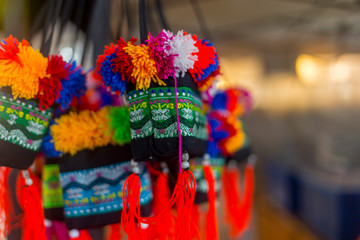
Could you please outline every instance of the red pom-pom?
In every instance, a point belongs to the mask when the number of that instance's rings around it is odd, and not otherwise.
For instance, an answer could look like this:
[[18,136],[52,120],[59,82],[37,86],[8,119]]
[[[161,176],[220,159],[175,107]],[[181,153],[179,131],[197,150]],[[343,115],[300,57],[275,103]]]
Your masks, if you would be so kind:
[[129,42],[130,43],[126,43],[121,37],[118,42],[117,47],[118,47],[116,51],[117,58],[113,59],[112,62],[112,66],[114,66],[114,71],[117,72],[121,73],[122,77],[129,81],[130,82],[135,83],[135,78],[131,76],[134,67],[132,63],[131,57],[125,52],[124,47],[127,47],[128,44],[133,44],[138,40],[135,38],[131,38]]
[[195,35],[191,37],[196,41],[195,46],[196,47],[200,50],[192,55],[198,55],[198,59],[199,60],[195,61],[193,68],[189,70],[193,78],[193,79],[197,81],[201,79],[201,75],[205,73],[202,71],[209,67],[209,65],[214,64],[215,64],[216,55],[215,48],[207,43],[207,42],[197,38]]
[[98,56],[96,63],[96,72],[94,73],[94,77],[97,79],[102,79],[101,72],[101,66],[102,64],[105,60],[107,56],[112,54],[115,53],[117,46],[112,43],[111,42],[110,46],[105,46],[104,52],[103,54]]
[[[0,44],[0,60],[9,60],[19,62],[17,63],[21,64],[18,57],[19,50],[18,45],[19,45],[19,41],[11,35],[7,38],[3,39],[2,43],[1,41]],[[27,46],[29,45],[27,41],[26,40],[22,40],[21,44]]]
[[41,110],[49,108],[50,106],[54,104],[56,100],[60,97],[60,92],[62,89],[61,79],[68,79],[69,75],[69,70],[70,66],[66,66],[66,62],[62,58],[60,55],[53,55],[48,57],[48,64],[47,73],[50,74],[50,77],[41,78],[39,81],[39,86],[38,97],[40,105]]

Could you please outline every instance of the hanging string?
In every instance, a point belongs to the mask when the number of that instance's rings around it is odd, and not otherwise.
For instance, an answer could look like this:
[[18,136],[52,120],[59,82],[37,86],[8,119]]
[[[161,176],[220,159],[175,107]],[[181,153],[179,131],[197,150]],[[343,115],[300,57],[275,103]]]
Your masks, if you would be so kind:
[[162,4],[161,0],[156,0],[155,3],[158,11],[158,15],[163,29],[171,30],[170,29],[170,28],[167,21],[166,21],[163,11]]
[[176,108],[177,126],[178,130],[179,144],[179,150],[178,148],[179,154],[179,174],[183,173],[182,172],[182,139],[181,134],[180,121],[179,116],[178,101],[177,94],[178,96],[177,85],[177,79],[175,75],[174,74],[175,88],[175,102]]
[[[56,21],[60,13],[61,8],[63,0],[58,0],[53,0],[51,6],[50,4],[50,8],[49,13],[51,13],[50,17],[48,16],[50,19],[48,23],[46,23],[44,30],[45,31],[43,35],[41,48],[40,49],[41,53],[46,57],[49,55],[51,47],[52,40],[53,38]],[[49,25],[51,28],[51,29],[48,37],[46,39],[46,35],[48,34]],[[56,6],[54,10],[55,1],[56,1]]]
[[140,37],[141,43],[145,43],[145,41],[147,38],[148,33],[147,26],[147,20],[146,22],[147,17],[146,4],[146,0],[139,0],[139,11],[140,17],[139,15],[140,23]]

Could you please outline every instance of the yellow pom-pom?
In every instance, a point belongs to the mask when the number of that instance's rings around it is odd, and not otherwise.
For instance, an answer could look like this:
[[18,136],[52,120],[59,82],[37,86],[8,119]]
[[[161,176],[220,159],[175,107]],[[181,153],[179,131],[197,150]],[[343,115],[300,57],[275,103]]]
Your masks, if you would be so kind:
[[157,82],[160,85],[166,85],[157,75],[157,71],[155,63],[155,60],[151,58],[150,51],[150,47],[146,45],[138,45],[128,44],[124,49],[127,54],[131,57],[134,68],[133,69],[131,76],[135,78],[136,82],[136,89],[142,89],[144,90],[149,88],[151,81]]
[[15,81],[17,77],[21,75],[22,71],[22,67],[21,66],[18,62],[7,60],[0,60],[0,87],[9,86],[11,86],[14,81]]
[[59,119],[55,120],[55,124],[51,126],[50,130],[53,137],[55,149],[59,151],[73,155],[82,150],[88,149],[92,150],[98,147],[105,146],[109,144],[114,144],[112,136],[113,132],[110,132],[107,117],[109,111],[109,107],[105,107],[97,112],[86,110],[79,113],[70,112],[69,114],[61,116]]
[[39,51],[35,51],[32,47],[24,45],[20,43],[18,56],[21,64],[20,70],[13,71],[12,88],[12,92],[15,98],[19,97],[27,99],[33,98],[37,95],[39,86],[39,79],[45,77],[49,77],[47,74],[48,59],[43,56]]
[[229,121],[233,122],[233,125],[236,129],[236,134],[233,136],[227,139],[225,147],[228,154],[229,153],[231,155],[233,154],[243,146],[245,141],[245,135],[243,131],[242,125],[240,121],[235,118],[237,117],[230,117],[231,120]]

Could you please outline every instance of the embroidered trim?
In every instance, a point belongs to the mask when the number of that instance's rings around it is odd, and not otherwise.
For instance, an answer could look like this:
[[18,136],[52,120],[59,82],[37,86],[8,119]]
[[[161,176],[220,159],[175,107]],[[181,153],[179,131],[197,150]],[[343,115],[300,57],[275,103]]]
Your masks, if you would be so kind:
[[1,92],[0,105],[0,139],[13,143],[27,149],[35,151],[39,150],[44,136],[46,132],[52,114],[52,110],[40,111],[36,102],[29,100],[14,100],[11,94]]
[[[154,130],[154,137],[159,138],[178,137],[176,118],[175,97],[175,92],[174,87],[158,87],[150,89],[150,101],[149,99]],[[205,140],[207,139],[206,120],[205,113],[203,109],[203,104],[200,98],[190,88],[184,87],[178,87],[178,106],[180,118],[181,136],[190,136]]]
[[[125,181],[131,172],[130,162],[123,162],[102,167],[70,172],[60,173],[60,178],[63,191],[65,215],[67,217],[76,217],[100,214],[122,210],[123,206],[122,199],[122,188]],[[140,170],[141,189],[140,200],[141,205],[145,204],[152,200],[151,182],[149,174],[146,169],[145,164],[139,164]]]
[[151,119],[151,114],[148,101],[148,91],[141,91],[134,90],[129,92],[128,96],[129,104],[129,111],[130,121],[131,135],[132,139],[139,139],[147,137],[153,134],[153,127]]

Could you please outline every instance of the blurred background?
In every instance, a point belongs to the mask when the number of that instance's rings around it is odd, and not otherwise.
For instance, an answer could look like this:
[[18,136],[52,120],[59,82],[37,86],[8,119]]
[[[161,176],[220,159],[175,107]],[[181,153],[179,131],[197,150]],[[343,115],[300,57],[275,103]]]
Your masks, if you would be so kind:
[[[360,1],[355,0],[163,0],[148,0],[149,31],[156,33],[165,25],[173,32],[182,29],[213,41],[220,56],[222,71],[218,87],[241,86],[247,88],[253,96],[255,107],[245,120],[253,148],[258,157],[256,202],[251,228],[243,239],[308,239],[355,240],[360,234],[360,129],[360,13]],[[57,29],[52,46],[52,52],[61,52],[65,59],[75,59],[84,64],[86,69],[92,68],[97,55],[101,53],[104,45],[114,41],[120,36],[127,39],[132,35],[138,36],[137,0],[65,0],[55,27]],[[27,38],[35,46],[40,46],[44,19],[50,18],[46,10],[50,6],[56,7],[59,1],[21,0],[0,0],[0,28],[2,37],[11,34],[19,38]],[[160,1],[164,17],[159,16],[158,5]]]

